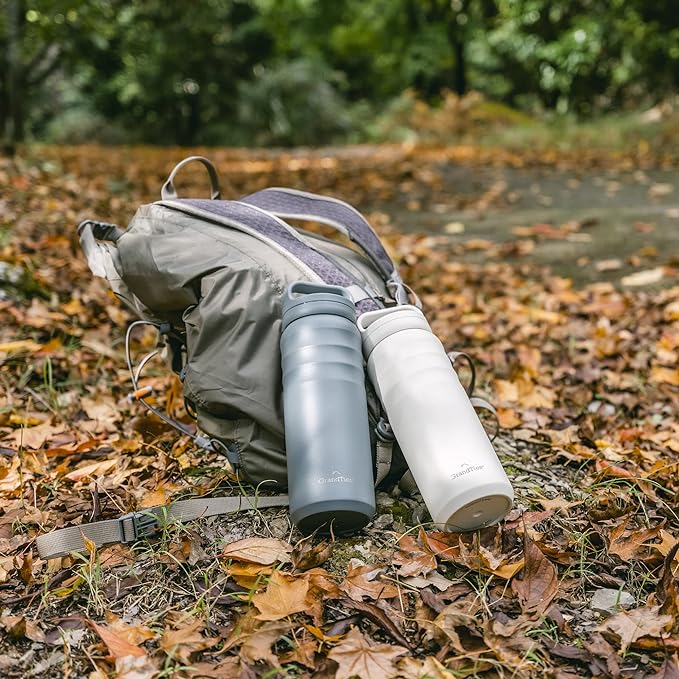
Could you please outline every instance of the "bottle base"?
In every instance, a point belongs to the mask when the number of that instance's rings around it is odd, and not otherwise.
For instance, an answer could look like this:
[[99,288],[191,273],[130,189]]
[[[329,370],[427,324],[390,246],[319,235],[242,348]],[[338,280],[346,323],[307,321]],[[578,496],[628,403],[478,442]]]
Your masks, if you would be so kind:
[[490,494],[475,499],[459,508],[455,508],[445,519],[439,522],[443,530],[453,532],[468,532],[487,527],[499,522],[511,509],[513,497],[503,494]]
[[321,535],[346,535],[359,531],[371,521],[375,513],[375,506],[359,501],[350,501],[328,500],[306,506],[300,510],[291,511],[291,519],[301,532],[307,535],[317,531]]

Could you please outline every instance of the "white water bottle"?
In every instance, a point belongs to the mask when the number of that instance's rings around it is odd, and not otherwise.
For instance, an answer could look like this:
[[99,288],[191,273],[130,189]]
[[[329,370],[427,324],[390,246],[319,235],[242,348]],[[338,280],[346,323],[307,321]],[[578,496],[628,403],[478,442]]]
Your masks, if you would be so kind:
[[470,531],[494,524],[504,517],[511,507],[514,495],[512,487],[487,435],[439,340],[433,333],[422,312],[414,306],[403,305],[362,314],[358,320],[369,376],[383,405],[396,438],[434,522],[440,529],[452,531]]

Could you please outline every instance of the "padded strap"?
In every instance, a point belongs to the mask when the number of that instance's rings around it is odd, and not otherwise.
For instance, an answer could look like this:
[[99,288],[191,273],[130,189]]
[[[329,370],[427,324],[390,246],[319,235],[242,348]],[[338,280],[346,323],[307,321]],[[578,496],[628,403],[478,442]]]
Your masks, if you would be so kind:
[[[311,277],[329,284],[356,290],[357,282],[333,261],[307,243],[287,224],[272,214],[260,208],[238,201],[186,199],[160,201],[160,205],[244,231],[265,242],[287,256],[302,264],[310,273]],[[374,298],[366,298],[366,292],[361,290],[362,294],[353,296],[358,314],[378,309],[382,306]]]
[[376,233],[367,221],[357,210],[347,203],[337,199],[292,189],[273,187],[245,196],[241,201],[264,209],[279,217],[286,219],[295,219],[320,222],[335,228],[350,238],[352,242],[356,243],[381,273],[386,283],[393,283],[396,301],[400,304],[408,303],[408,293],[403,287],[403,282],[395,266]]
[[182,160],[174,167],[165,183],[161,189],[161,200],[168,200],[179,198],[174,185],[174,180],[179,170],[190,162],[198,161],[207,169],[211,186],[211,199],[216,200],[220,199],[221,195],[217,173],[215,168],[211,161],[202,156],[191,156]]
[[39,536],[36,541],[39,554],[42,559],[49,559],[66,555],[72,552],[80,552],[86,549],[83,536],[95,543],[96,547],[114,543],[129,544],[154,534],[169,522],[180,521],[184,522],[200,518],[225,514],[246,510],[288,505],[288,495],[265,497],[239,496],[194,498],[123,515],[117,518],[64,528]]

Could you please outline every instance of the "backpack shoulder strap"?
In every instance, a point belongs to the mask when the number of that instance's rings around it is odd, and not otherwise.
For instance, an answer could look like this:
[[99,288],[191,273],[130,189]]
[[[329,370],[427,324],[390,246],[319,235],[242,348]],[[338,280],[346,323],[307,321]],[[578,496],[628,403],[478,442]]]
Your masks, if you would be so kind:
[[262,209],[239,201],[192,199],[160,200],[159,205],[243,231],[267,243],[287,256],[299,261],[311,272],[314,277],[328,284],[340,286],[349,289],[356,305],[357,313],[363,313],[381,308],[380,304],[359,286],[353,278],[330,259],[307,243],[290,227],[277,217]]
[[331,226],[349,237],[351,241],[358,245],[378,270],[398,303],[408,303],[408,295],[400,275],[394,264],[376,233],[364,217],[357,210],[347,203],[338,199],[297,190],[277,187],[271,187],[241,198],[240,202],[256,206],[284,219],[296,219],[308,221],[315,221]]
[[94,543],[96,547],[115,543],[128,544],[153,535],[170,522],[184,522],[206,517],[221,515],[241,511],[288,505],[288,495],[263,497],[253,496],[237,496],[193,498],[130,513],[111,519],[73,526],[53,531],[39,536],[36,541],[38,552],[42,559],[50,559],[66,555],[72,552],[83,552],[86,548],[85,539]]

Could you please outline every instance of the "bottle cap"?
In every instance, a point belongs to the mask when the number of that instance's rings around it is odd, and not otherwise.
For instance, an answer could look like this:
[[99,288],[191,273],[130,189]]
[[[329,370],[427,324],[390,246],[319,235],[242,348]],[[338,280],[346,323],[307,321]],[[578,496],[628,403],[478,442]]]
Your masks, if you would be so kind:
[[362,314],[358,319],[357,324],[362,337],[363,350],[366,361],[377,345],[383,340],[397,332],[414,329],[425,330],[431,333],[431,329],[423,314],[418,308],[412,305],[401,305]]
[[345,288],[324,284],[300,281],[290,284],[283,298],[282,305],[282,329],[284,330],[289,324],[302,317],[319,314],[329,314],[342,316],[353,322],[356,320],[355,305],[349,293]]

